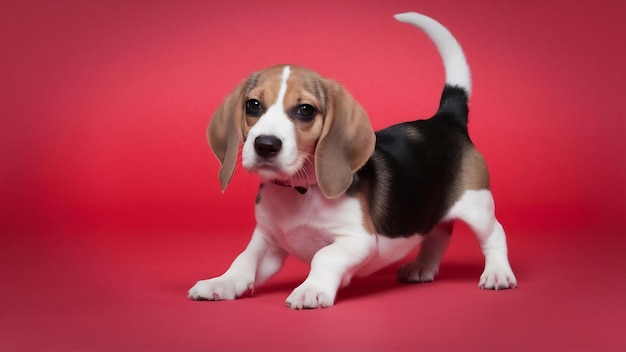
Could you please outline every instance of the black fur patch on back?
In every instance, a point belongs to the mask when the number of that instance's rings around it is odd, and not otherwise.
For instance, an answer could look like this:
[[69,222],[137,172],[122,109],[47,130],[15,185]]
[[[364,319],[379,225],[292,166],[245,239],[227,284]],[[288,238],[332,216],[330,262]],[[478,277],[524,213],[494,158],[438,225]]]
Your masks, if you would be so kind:
[[376,133],[376,146],[373,155],[363,167],[355,174],[353,183],[347,194],[357,192],[364,194],[370,207],[369,212],[378,233],[390,237],[405,237],[417,234],[426,234],[439,222],[456,200],[464,151],[471,143],[467,130],[468,116],[468,96],[466,90],[461,87],[446,85],[443,90],[438,111],[433,117],[427,120],[419,120],[391,126]]
[[447,112],[440,112],[431,119],[414,121],[391,126],[376,133],[377,140],[375,151],[364,167],[357,172],[349,194],[353,191],[364,192],[370,207],[370,215],[378,233],[390,237],[405,237],[429,232],[441,219],[446,213],[454,200],[463,151],[471,142],[464,127],[453,122],[456,117]]

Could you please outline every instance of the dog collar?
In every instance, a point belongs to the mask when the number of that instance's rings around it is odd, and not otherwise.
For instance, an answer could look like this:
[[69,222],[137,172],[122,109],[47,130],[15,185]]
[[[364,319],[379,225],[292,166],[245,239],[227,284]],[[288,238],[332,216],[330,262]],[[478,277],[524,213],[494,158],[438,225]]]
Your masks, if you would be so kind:
[[275,180],[270,182],[272,182],[272,183],[280,186],[287,187],[295,189],[298,193],[303,194],[305,194],[308,190],[309,189],[304,187],[298,186],[294,186],[296,187],[287,184],[280,181]]

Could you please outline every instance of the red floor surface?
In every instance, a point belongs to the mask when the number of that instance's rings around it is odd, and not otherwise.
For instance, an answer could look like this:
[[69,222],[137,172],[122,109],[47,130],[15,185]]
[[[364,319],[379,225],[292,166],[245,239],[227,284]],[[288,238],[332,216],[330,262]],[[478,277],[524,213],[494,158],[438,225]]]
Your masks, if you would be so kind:
[[[493,351],[626,351],[626,259],[626,88],[626,29],[624,1],[479,1],[372,1],[294,2],[278,0],[242,2],[236,1],[0,1],[0,283],[0,351],[298,351],[397,351],[420,350]],[[470,134],[489,163],[498,216],[507,231],[511,263],[519,281],[518,289],[494,292],[476,288],[483,262],[477,242],[465,226],[458,226],[435,283],[411,286],[394,281],[397,265],[355,281],[340,292],[334,308],[296,312],[283,307],[286,296],[306,277],[307,265],[289,259],[283,271],[251,296],[232,302],[191,302],[185,293],[197,280],[221,274],[246,244],[252,229],[256,179],[239,168],[226,193],[222,195],[216,175],[219,166],[205,142],[205,126],[222,100],[249,72],[286,61],[312,68],[343,83],[364,106],[376,128],[434,112],[442,88],[443,72],[436,49],[418,30],[393,21],[392,14],[411,10],[426,13],[447,25],[465,49],[473,73],[474,87],[470,108]]]
[[90,231],[67,233],[23,233],[3,241],[1,273],[5,289],[0,293],[2,307],[0,346],[3,351],[97,350],[105,351],[244,350],[282,351],[305,350],[376,350],[475,350],[512,351],[545,350],[617,351],[626,346],[624,331],[626,286],[623,279],[623,239],[615,240],[617,233],[604,233],[605,240],[593,241],[587,231],[562,233],[513,231],[509,233],[512,262],[520,283],[519,289],[498,292],[479,290],[476,286],[483,265],[476,241],[462,228],[456,235],[435,283],[409,285],[396,282],[393,270],[385,270],[370,277],[358,279],[340,293],[335,307],[313,311],[292,311],[284,307],[284,300],[306,275],[306,266],[289,260],[284,270],[265,286],[257,289],[253,296],[230,302],[193,302],[186,299],[185,292],[197,279],[221,273],[246,242],[241,235],[233,239],[225,233],[218,234],[167,232]]

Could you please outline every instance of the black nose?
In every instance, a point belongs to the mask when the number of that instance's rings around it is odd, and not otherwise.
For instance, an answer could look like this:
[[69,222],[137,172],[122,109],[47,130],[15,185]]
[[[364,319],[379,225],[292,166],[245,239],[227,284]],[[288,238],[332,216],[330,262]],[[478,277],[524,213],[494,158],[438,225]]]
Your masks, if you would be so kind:
[[279,153],[281,149],[282,145],[282,141],[275,136],[265,135],[261,135],[256,138],[254,142],[255,152],[260,156],[264,158],[268,158],[273,157]]

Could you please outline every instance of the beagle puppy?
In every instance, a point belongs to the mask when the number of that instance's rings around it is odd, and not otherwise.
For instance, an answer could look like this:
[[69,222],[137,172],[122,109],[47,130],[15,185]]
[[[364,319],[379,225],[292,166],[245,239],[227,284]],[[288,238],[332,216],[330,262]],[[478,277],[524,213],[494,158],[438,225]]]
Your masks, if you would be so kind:
[[462,220],[476,233],[485,259],[485,267],[478,284],[481,289],[506,289],[516,287],[517,283],[508,260],[505,232],[495,217],[486,164],[468,136],[468,101],[471,91],[470,71],[461,47],[446,28],[431,18],[417,13],[405,13],[394,16],[397,20],[411,24],[423,30],[435,43],[443,59],[446,79],[438,111],[429,119],[401,123],[374,133],[364,109],[340,84],[305,68],[287,65],[272,67],[253,74],[239,85],[218,109],[208,127],[210,146],[222,165],[219,174],[222,190],[226,189],[236,165],[240,144],[243,168],[259,175],[261,182],[256,202],[256,226],[249,244],[223,275],[196,283],[187,293],[192,300],[232,300],[260,285],[277,273],[290,254],[310,264],[309,276],[286,299],[286,306],[292,309],[328,307],[333,305],[339,288],[348,284],[352,277],[367,275],[403,258],[421,242],[421,248],[415,260],[401,267],[396,275],[401,282],[432,282],[450,240],[454,219]]

